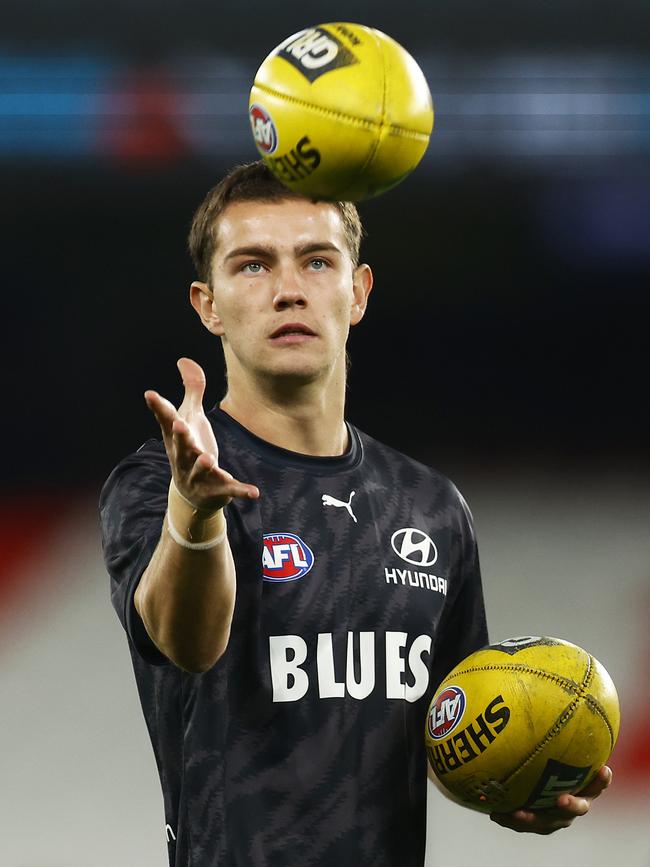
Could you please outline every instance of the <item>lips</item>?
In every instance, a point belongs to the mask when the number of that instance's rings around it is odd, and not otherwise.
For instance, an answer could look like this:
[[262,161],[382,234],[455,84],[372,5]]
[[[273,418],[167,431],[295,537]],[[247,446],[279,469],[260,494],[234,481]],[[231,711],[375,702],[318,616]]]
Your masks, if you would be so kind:
[[279,327],[270,335],[271,339],[275,339],[288,336],[316,336],[315,332],[303,323],[297,322],[291,322],[289,323],[285,323]]

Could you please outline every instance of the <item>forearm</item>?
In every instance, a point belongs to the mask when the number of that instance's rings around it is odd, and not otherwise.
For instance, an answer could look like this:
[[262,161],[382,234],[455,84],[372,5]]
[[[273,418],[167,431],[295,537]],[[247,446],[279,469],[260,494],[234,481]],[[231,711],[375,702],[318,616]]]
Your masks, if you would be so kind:
[[225,651],[229,639],[235,602],[236,582],[235,566],[227,537],[223,509],[235,498],[257,499],[260,494],[256,486],[240,482],[218,465],[218,447],[211,424],[201,408],[206,376],[198,364],[186,358],[178,361],[186,395],[178,410],[154,390],[145,392],[145,399],[160,425],[172,477],[169,490],[168,507],[159,544],[136,589],[135,606],[151,639],[161,652],[179,667],[194,673],[205,672],[213,666]]
[[224,652],[228,642],[234,607],[236,583],[235,567],[227,538],[215,546],[202,550],[190,549],[177,543],[169,533],[166,516],[160,541],[135,593],[135,606],[149,635],[160,651],[179,667],[194,673],[204,672],[213,666]]

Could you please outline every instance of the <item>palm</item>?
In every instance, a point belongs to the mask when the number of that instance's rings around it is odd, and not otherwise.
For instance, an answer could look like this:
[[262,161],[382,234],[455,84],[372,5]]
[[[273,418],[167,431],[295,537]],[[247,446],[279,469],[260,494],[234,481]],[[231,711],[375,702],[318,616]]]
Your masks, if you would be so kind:
[[202,401],[205,385],[205,376],[199,365],[189,359],[181,359],[184,385],[186,389],[184,398],[178,410],[178,416],[186,422],[194,442],[201,453],[212,455],[217,463],[218,459],[218,447],[212,426],[204,412]]
[[197,508],[217,509],[223,507],[234,497],[258,498],[259,494],[257,487],[239,482],[229,473],[218,466],[218,447],[212,427],[204,412],[202,403],[206,382],[205,375],[201,367],[190,358],[179,359],[178,365],[185,389],[184,399],[177,411],[171,402],[154,391],[144,392],[147,403],[159,422],[174,482],[179,492]]

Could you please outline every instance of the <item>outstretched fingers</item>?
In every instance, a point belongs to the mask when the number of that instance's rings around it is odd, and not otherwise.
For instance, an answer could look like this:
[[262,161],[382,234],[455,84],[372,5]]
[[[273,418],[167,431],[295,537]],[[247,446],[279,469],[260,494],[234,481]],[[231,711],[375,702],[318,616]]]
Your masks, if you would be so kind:
[[171,438],[173,424],[178,415],[177,411],[172,403],[155,391],[151,390],[144,391],[145,402],[159,424],[164,437]]
[[173,468],[185,473],[190,472],[198,456],[203,453],[190,426],[180,415],[172,403],[155,391],[149,390],[144,394],[147,405],[154,415],[160,426],[168,455]]
[[179,410],[181,414],[202,411],[202,405],[206,384],[206,378],[203,370],[198,363],[191,359],[184,357],[177,360],[177,366],[183,382],[185,393],[183,401]]
[[190,358],[180,358],[177,364],[183,380],[185,396],[178,410],[165,398],[153,390],[146,391],[144,396],[147,404],[160,425],[174,481],[179,491],[189,502],[199,504],[201,508],[210,507],[220,508],[233,498],[257,499],[260,495],[259,489],[254,485],[243,483],[218,466],[218,448],[211,425],[203,411],[202,402],[206,384],[205,374],[200,366]]
[[207,453],[201,453],[196,459],[191,472],[188,477],[188,483],[196,488],[204,488],[212,490],[219,489],[219,495],[229,498],[238,498],[257,499],[261,495],[257,486],[241,482],[233,477],[232,474],[218,466],[213,456]]
[[174,460],[173,465],[176,470],[184,474],[190,473],[198,457],[203,453],[196,440],[189,426],[184,419],[177,415],[172,424],[172,440],[174,452]]

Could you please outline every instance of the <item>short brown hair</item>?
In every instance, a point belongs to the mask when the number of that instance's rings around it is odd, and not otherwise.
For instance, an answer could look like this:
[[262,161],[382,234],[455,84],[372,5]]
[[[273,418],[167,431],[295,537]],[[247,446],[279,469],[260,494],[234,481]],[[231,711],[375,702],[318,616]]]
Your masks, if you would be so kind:
[[[209,284],[212,259],[216,249],[218,219],[230,203],[241,201],[279,202],[284,200],[305,198],[282,184],[261,160],[252,163],[236,166],[215,186],[209,191],[194,215],[188,239],[189,250],[200,280]],[[330,202],[340,213],[346,239],[354,266],[358,266],[360,245],[363,231],[358,211],[352,202]]]

